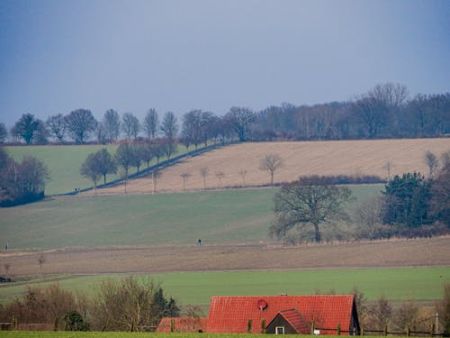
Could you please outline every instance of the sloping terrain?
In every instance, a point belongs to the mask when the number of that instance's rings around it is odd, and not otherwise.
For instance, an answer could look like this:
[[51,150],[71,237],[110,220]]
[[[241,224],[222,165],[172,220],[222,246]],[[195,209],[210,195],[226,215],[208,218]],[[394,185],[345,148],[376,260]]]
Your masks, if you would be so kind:
[[[9,208],[0,208],[0,245],[9,244],[10,249],[46,249],[66,247],[89,247],[110,246],[192,244],[200,238],[208,244],[241,243],[257,243],[261,241],[268,241],[268,229],[273,218],[273,197],[277,189],[264,189],[247,189],[185,193],[174,193],[150,195],[83,196],[60,197],[26,205]],[[349,205],[349,209],[363,199],[378,195],[383,187],[379,185],[358,185],[351,188],[356,199]]]
[[[270,183],[270,177],[268,173],[259,169],[261,159],[268,154],[277,154],[283,159],[283,165],[275,174],[275,182],[293,181],[300,176],[309,175],[375,175],[385,178],[389,175],[401,174],[405,172],[418,171],[425,174],[429,171],[423,158],[427,150],[439,155],[450,150],[450,137],[439,139],[408,139],[374,140],[330,141],[298,142],[274,142],[246,143],[228,146],[188,160],[162,171],[162,175],[156,182],[156,191],[173,191],[215,189],[240,185],[255,186]],[[127,185],[127,193],[152,193],[154,188],[152,176],[129,181]],[[97,194],[115,194],[124,192],[124,186],[120,185],[115,187],[99,190]],[[207,174],[204,178],[201,174],[201,168],[207,168]]]

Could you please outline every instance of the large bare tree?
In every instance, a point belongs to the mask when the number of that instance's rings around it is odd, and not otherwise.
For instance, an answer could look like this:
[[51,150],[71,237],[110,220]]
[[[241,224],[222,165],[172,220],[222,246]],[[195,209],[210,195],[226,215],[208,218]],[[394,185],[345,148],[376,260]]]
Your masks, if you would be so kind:
[[318,178],[302,178],[297,181],[283,185],[281,189],[275,196],[275,220],[270,229],[271,235],[280,239],[284,238],[289,230],[295,227],[312,227],[314,231],[314,239],[317,243],[321,241],[321,226],[331,221],[345,216],[344,207],[345,203],[351,198],[351,191],[347,188],[327,184],[326,180]]
[[62,114],[58,114],[49,117],[46,122],[46,124],[51,136],[58,140],[61,144],[64,140],[65,133],[66,129],[66,122],[64,117]]
[[77,110],[73,111],[67,116],[65,118],[68,131],[71,136],[75,141],[77,143],[83,144],[91,133],[95,131],[97,126],[97,122],[92,114],[90,110],[82,109]]

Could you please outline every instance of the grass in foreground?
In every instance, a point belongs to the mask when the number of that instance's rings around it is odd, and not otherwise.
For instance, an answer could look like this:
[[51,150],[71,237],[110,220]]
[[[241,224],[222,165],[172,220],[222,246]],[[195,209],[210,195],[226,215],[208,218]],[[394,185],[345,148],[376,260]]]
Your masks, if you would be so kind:
[[[450,267],[406,267],[404,268],[325,269],[294,271],[243,271],[221,272],[185,272],[163,273],[148,275],[139,275],[143,278],[150,277],[161,283],[166,293],[182,304],[192,304],[207,307],[211,296],[218,295],[275,295],[286,294],[293,295],[321,293],[350,293],[355,286],[370,300],[374,300],[381,296],[393,301],[411,300],[420,301],[432,301],[442,297],[443,285],[450,282]],[[122,278],[126,275],[114,275],[76,276],[59,277],[57,280],[63,288],[84,293],[91,294],[97,290],[101,282],[109,278]],[[5,303],[22,294],[28,286],[44,287],[49,285],[55,281],[35,279],[23,283],[4,285],[0,286],[0,302]]]
[[[254,190],[236,190],[148,195],[129,195],[86,197],[75,196],[53,199],[17,207],[0,209],[0,239],[8,242],[11,249],[26,249],[35,248],[44,249],[74,246],[92,247],[101,246],[132,245],[193,244],[199,238],[210,244],[241,243],[268,241],[268,229],[273,218],[273,197],[278,189],[256,189]],[[379,194],[383,185],[360,185],[352,187],[355,199],[349,209],[362,199]]]
[[[0,331],[0,337],[11,338],[95,338],[131,338],[150,337],[165,338],[192,337],[215,338],[229,338],[233,337],[252,338],[258,338],[267,337],[267,334],[223,334],[193,333],[141,333],[119,332],[50,332],[46,331],[34,332],[19,331],[3,332]],[[298,335],[288,335],[291,337],[310,337],[312,336]],[[334,336],[326,336],[330,338]]]

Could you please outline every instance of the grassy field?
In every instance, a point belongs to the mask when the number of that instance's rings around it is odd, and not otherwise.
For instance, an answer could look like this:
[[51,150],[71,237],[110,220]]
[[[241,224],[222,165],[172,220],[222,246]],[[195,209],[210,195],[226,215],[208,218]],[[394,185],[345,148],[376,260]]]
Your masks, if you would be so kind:
[[[84,178],[80,174],[80,167],[89,154],[106,147],[110,153],[114,153],[117,147],[116,145],[50,145],[46,146],[10,146],[5,148],[11,156],[17,160],[21,160],[26,155],[33,155],[45,163],[50,171],[50,180],[47,185],[46,194],[56,194],[69,192],[73,191],[75,187],[83,188],[92,186],[92,182]],[[186,151],[185,147],[179,146],[178,153],[180,154]],[[116,175],[109,175],[108,180],[119,177]],[[132,168],[130,173],[134,173],[136,168]]]
[[[119,245],[147,245],[192,244],[200,237],[208,243],[244,243],[268,240],[268,228],[273,217],[273,197],[277,189],[256,189],[254,190],[236,190],[148,195],[131,195],[84,197],[80,196],[57,198],[19,207],[0,209],[0,238],[9,244],[11,249],[44,248],[57,248],[69,246],[84,246],[89,247]],[[379,194],[382,185],[360,185],[352,187],[355,198],[353,204],[362,199]]]
[[111,153],[115,151],[116,146],[111,145],[107,146],[99,145],[67,145],[63,146],[14,146],[6,147],[6,150],[17,160],[21,160],[24,155],[33,155],[45,163],[49,169],[51,180],[47,183],[46,194],[63,193],[73,191],[76,186],[81,188],[91,186],[91,182],[81,176],[79,172],[82,163],[89,154],[97,151],[102,148],[106,147]]
[[[364,293],[369,300],[373,300],[383,295],[393,301],[409,300],[424,301],[431,301],[441,297],[444,283],[450,283],[450,267],[405,267],[403,268],[319,269],[268,271],[190,272],[182,272],[162,273],[147,275],[138,275],[144,278],[148,276],[161,283],[167,294],[173,296],[182,304],[208,305],[210,297],[214,295],[278,295],[284,293],[292,295],[301,294],[328,293],[332,291],[338,293],[350,293],[355,286]],[[6,302],[23,293],[27,286],[47,286],[57,280],[63,288],[86,293],[94,293],[102,281],[111,278],[122,278],[125,274],[113,275],[71,276],[48,277],[44,279],[37,279],[0,286],[0,302]]]
[[[205,181],[207,188],[219,188],[227,186],[246,185],[255,186],[269,183],[269,174],[259,169],[261,159],[268,154],[277,154],[283,159],[283,165],[275,174],[275,182],[283,182],[296,180],[299,176],[310,175],[375,175],[385,178],[389,175],[385,165],[390,162],[390,175],[401,174],[407,172],[418,171],[424,174],[429,173],[423,157],[427,150],[431,151],[438,156],[450,150],[450,138],[440,139],[407,139],[373,140],[328,141],[292,142],[275,142],[243,143],[222,148],[188,160],[164,170],[163,174],[158,183],[158,189],[165,191],[183,191],[183,180],[181,176],[186,173],[192,175],[186,180],[185,190],[196,190],[203,189],[204,183],[199,171],[203,168],[208,168],[209,173]],[[129,192],[152,192],[152,180],[146,177],[131,181],[127,188]],[[115,194],[124,192],[122,187],[113,187],[100,191],[105,194]],[[245,178],[240,174],[242,170],[246,171]],[[218,172],[223,172],[223,177],[216,176]]]

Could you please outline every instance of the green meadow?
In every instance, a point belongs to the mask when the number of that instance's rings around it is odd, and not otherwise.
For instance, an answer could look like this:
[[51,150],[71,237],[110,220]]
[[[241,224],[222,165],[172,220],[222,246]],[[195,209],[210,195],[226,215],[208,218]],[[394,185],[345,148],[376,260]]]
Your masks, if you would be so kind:
[[46,194],[55,194],[73,191],[76,187],[83,188],[91,186],[91,182],[81,176],[79,172],[81,165],[88,155],[101,149],[106,147],[110,153],[115,153],[116,145],[63,145],[59,146],[55,145],[49,145],[47,146],[10,146],[5,148],[13,158],[20,161],[25,156],[30,155],[34,156],[46,164],[49,170],[50,178],[46,188]]
[[[420,301],[431,301],[441,298],[443,291],[443,285],[450,282],[450,267],[402,267],[400,268],[376,268],[287,270],[207,272],[180,272],[160,273],[149,275],[136,275],[140,278],[151,278],[160,283],[167,294],[174,297],[181,304],[193,304],[205,307],[209,304],[210,297],[216,295],[275,295],[286,294],[295,295],[321,293],[350,293],[355,287],[362,291],[369,300],[374,300],[383,295],[391,301],[413,300]],[[7,285],[0,286],[0,302],[4,303],[23,293],[27,287],[32,286],[44,287],[57,282],[64,288],[89,294],[95,293],[102,281],[111,278],[115,279],[126,277],[124,273],[113,275],[65,276],[55,276],[44,279],[38,278]]]
[[[146,195],[99,196],[87,197],[75,196],[54,198],[27,205],[0,209],[0,238],[9,243],[11,249],[44,249],[74,246],[90,247],[118,245],[130,245],[191,244],[199,237],[209,244],[244,243],[268,240],[268,229],[273,218],[273,197],[277,188],[268,189],[250,189]],[[379,185],[359,185],[352,187],[354,198],[349,208],[362,199],[379,194],[383,187]]]
[[[25,156],[30,155],[34,156],[46,164],[49,170],[50,179],[46,187],[46,194],[48,195],[65,193],[73,191],[76,188],[86,188],[92,186],[92,182],[80,175],[80,167],[89,154],[97,151],[103,148],[107,148],[110,153],[114,155],[117,145],[52,145],[34,146],[9,146],[5,148],[13,158],[20,161]],[[177,154],[185,152],[185,147],[179,146]],[[109,175],[108,180],[117,179],[119,175]],[[130,173],[134,173],[136,169],[133,167]]]

